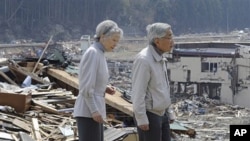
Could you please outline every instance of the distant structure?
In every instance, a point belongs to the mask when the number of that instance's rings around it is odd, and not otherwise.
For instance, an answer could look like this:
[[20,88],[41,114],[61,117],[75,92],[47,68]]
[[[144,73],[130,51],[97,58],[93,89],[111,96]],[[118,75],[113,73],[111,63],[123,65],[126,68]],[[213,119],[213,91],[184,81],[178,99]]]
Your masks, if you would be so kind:
[[172,91],[175,93],[183,93],[203,95],[205,97],[213,98],[218,99],[225,103],[234,104],[250,108],[250,101],[249,103],[250,95],[250,43],[242,42],[237,43],[227,42],[200,42],[192,43],[178,43],[172,52],[169,58],[168,68],[169,76],[171,81],[172,87]]
[[80,39],[81,45],[80,44],[82,53],[85,52],[90,45],[91,44],[91,40],[90,35],[82,35]]

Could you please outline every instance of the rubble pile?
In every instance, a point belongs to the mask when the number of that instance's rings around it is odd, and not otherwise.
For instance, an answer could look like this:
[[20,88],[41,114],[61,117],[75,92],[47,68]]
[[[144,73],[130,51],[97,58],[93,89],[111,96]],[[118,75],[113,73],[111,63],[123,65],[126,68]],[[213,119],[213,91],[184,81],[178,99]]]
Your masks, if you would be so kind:
[[74,104],[75,98],[72,94],[72,92],[60,88],[56,89],[52,89],[51,85],[31,85],[31,86],[22,88],[22,87],[1,82],[0,85],[0,128],[0,140],[10,140],[8,141],[17,140],[26,141],[29,139],[30,141],[35,140],[73,140],[77,139],[76,132],[75,119],[71,115],[72,108]]
[[239,125],[243,124],[246,125],[250,124],[250,110],[247,108],[241,107],[237,105],[233,105],[222,103],[220,101],[199,96],[194,95],[184,100],[181,100],[175,103],[173,107],[177,116],[177,122],[181,123],[184,126],[186,126],[196,130],[196,138],[191,138],[183,134],[179,135],[176,134],[176,139],[179,140],[192,141],[196,141],[207,140],[205,141],[214,140],[222,141],[229,140],[230,135],[229,134],[229,129],[230,125]]
[[[56,141],[60,140],[65,141],[72,141],[78,139],[76,128],[76,121],[72,116],[73,108],[77,93],[76,89],[70,89],[70,84],[64,83],[63,85],[62,82],[67,82],[73,79],[78,82],[76,77],[69,74],[64,69],[54,65],[44,66],[42,63],[38,65],[37,70],[33,71],[36,62],[26,62],[25,60],[18,63],[13,60],[2,61],[1,64],[7,63],[8,68],[7,71],[1,73],[1,81],[11,80],[12,84],[4,83],[6,82],[0,83],[0,140],[16,140],[27,141],[27,137],[30,140],[43,140]],[[129,128],[126,127],[132,118],[123,111],[119,111],[112,107],[113,106],[117,107],[120,105],[107,106],[107,110],[108,117],[105,126],[109,126],[109,130],[114,130],[120,134],[115,136],[114,140],[125,138],[129,135],[136,139],[136,133],[133,127]],[[61,77],[56,80],[52,76],[48,77],[47,69],[53,69],[52,73],[56,73]],[[131,113],[130,107],[131,106],[125,102],[122,108],[128,112]],[[111,99],[116,98],[121,99],[118,93],[117,96],[110,95]],[[105,131],[105,138],[110,136],[111,133]],[[15,75],[10,79],[9,75],[5,74],[6,72],[10,74]],[[66,81],[60,76],[66,76],[63,74],[67,74]],[[115,100],[109,102],[109,103],[116,104]],[[78,88],[77,82],[74,87]],[[121,120],[123,119],[127,119],[127,121]],[[69,89],[71,90],[66,90],[65,88]]]
[[31,110],[22,115],[20,114],[15,113],[15,111],[11,112],[6,112],[0,111],[0,125],[2,129],[0,132],[1,135],[0,140],[6,140],[10,141],[15,140],[27,141],[28,140],[32,141],[39,140],[72,140],[77,139],[76,136],[76,131],[75,120],[69,117],[53,114],[43,113],[37,111]]
[[[177,122],[184,126],[195,130],[196,134],[195,138],[190,138],[190,136],[186,134],[175,134],[177,140],[193,141],[210,140],[229,140],[229,129],[230,125],[237,124],[250,124],[250,110],[247,108],[241,107],[237,105],[233,105],[222,103],[219,100],[207,98],[204,94],[204,96],[193,95],[182,93],[176,93],[171,95],[171,97],[177,117]],[[131,74],[132,62],[118,60],[108,64],[111,74],[111,83],[122,90],[122,92],[126,92],[129,96],[131,88]],[[126,68],[125,70],[121,68]]]
[[[193,141],[214,140],[229,140],[229,129],[230,125],[239,124],[246,124],[244,125],[250,124],[250,110],[247,108],[241,107],[237,105],[233,105],[222,103],[219,100],[207,98],[206,96],[200,96],[181,93],[171,94],[171,96],[177,118],[176,122],[180,123],[182,125],[191,129],[195,129],[196,134],[195,138],[191,138],[188,134],[178,134],[175,132],[173,132],[177,140]],[[129,92],[131,89],[131,74],[132,62],[126,61],[116,60],[109,63],[109,67],[111,75],[111,81],[113,85],[124,90],[129,94]],[[122,68],[126,68],[125,70]]]
[[[16,111],[18,106],[15,105],[11,106],[1,105],[0,110],[0,137],[6,137],[3,139],[16,140],[15,138],[23,139],[28,138],[39,140],[77,140],[75,121],[71,114],[75,98],[73,92],[65,89],[69,87],[77,87],[75,83],[70,86],[57,81],[62,88],[52,89],[53,83],[44,83],[47,85],[38,85],[35,90],[31,89],[27,90],[22,89],[6,88],[6,84],[0,84],[1,89],[0,93],[5,94],[4,98],[7,98],[7,94],[18,94],[9,96],[12,98],[18,95],[23,97],[24,103],[21,108],[21,113]],[[182,94],[176,93],[171,95],[174,110],[176,114],[176,120],[175,124],[171,125],[174,140],[192,141],[229,140],[229,126],[235,124],[250,124],[250,110],[246,108],[235,105],[226,104],[214,99],[209,99],[208,97],[191,94]],[[107,109],[112,108],[113,113],[109,113],[111,118],[109,123],[119,123],[123,127],[125,122],[115,117],[117,111],[120,110],[122,116],[126,116],[130,118],[124,111],[132,112],[131,109],[130,93],[131,89],[131,70],[134,56],[139,49],[132,49],[132,52],[129,47],[123,47],[127,44],[120,44],[115,56],[107,54],[108,65],[110,73],[110,84],[117,88],[123,94],[127,94],[124,99],[129,102],[118,105],[120,101],[116,102],[115,95],[109,98],[115,101],[108,101],[113,104],[107,106]],[[46,59],[50,61],[54,59],[59,61],[60,65],[65,62],[73,65],[59,69],[68,73],[77,78],[77,64],[81,56],[82,47],[80,47],[81,43],[77,42],[65,43],[61,42],[53,45],[47,52]],[[13,58],[26,58],[23,56],[29,56],[35,58],[39,56],[38,48],[34,47],[32,48],[22,48],[18,49],[12,48],[4,49],[0,57]],[[42,83],[43,81],[37,78],[36,73],[32,74],[22,70],[20,66],[14,66],[17,71],[25,75],[30,75],[35,80]],[[43,71],[50,69],[49,67],[38,67]],[[0,74],[5,80],[8,76],[3,73]],[[124,106],[120,109],[116,110],[112,107]],[[17,76],[16,75],[11,83],[15,84]],[[10,100],[8,104],[18,103]],[[184,132],[178,130],[185,127]],[[60,51],[55,53],[55,49]],[[68,58],[74,57],[73,60]],[[120,56],[120,60],[116,58]],[[4,100],[2,96],[0,100]],[[50,73],[56,73],[52,71]]]

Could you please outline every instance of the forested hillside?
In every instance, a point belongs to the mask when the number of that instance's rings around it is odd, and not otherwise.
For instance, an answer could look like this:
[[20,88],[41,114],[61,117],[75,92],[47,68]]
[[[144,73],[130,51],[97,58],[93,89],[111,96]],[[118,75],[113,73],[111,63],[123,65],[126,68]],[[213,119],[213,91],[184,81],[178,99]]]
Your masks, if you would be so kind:
[[155,22],[166,22],[172,25],[175,35],[191,33],[215,32],[219,33],[224,32],[229,32],[236,29],[242,29],[250,27],[250,0],[0,0],[0,42],[21,38],[31,38],[39,40],[47,39],[52,33],[58,40],[79,39],[81,35],[86,34],[92,35],[96,25],[101,21],[105,19],[111,19],[119,23],[120,26],[124,28],[125,35],[134,36],[143,36],[145,31],[145,26],[150,23]]

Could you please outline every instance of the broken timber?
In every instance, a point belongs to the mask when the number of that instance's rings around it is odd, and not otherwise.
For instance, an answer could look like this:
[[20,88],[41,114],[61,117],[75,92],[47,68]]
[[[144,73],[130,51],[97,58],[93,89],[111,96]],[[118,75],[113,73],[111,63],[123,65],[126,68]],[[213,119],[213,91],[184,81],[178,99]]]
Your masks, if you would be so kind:
[[41,84],[47,84],[50,82],[45,81],[41,78],[39,77],[35,74],[29,71],[31,70],[28,70],[32,67],[33,68],[34,63],[29,63],[25,64],[28,66],[21,66],[15,62],[11,60],[10,61],[10,62],[8,66],[11,72],[14,74],[19,75],[15,77],[20,79],[16,80],[21,82],[18,83],[20,83],[24,80],[26,76],[30,76],[32,79]]
[[[113,95],[106,94],[105,96],[106,104],[107,104],[112,107],[125,113],[131,116],[133,116],[132,104],[128,102],[121,97],[123,95],[120,92],[116,91],[117,92]],[[48,68],[47,74],[54,78],[55,78],[63,82],[77,90],[77,92],[73,95],[77,95],[78,94],[79,86],[78,78],[73,76],[66,72],[62,70],[54,69],[50,68],[49,70]]]

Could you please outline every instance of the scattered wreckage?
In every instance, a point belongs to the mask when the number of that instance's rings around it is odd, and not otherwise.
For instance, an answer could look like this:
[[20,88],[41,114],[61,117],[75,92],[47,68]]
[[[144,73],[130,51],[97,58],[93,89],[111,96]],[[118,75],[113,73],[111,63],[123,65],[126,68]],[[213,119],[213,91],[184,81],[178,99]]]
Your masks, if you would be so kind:
[[[73,107],[78,91],[77,64],[60,51],[58,50],[52,49],[46,53],[46,57],[40,58],[39,54],[34,55],[31,57],[19,59],[19,58],[2,59],[1,63],[1,69],[0,78],[1,82],[0,95],[0,139],[14,141],[19,140],[24,141],[31,140],[29,141],[37,140],[35,141],[54,140],[72,141],[78,139],[75,120],[72,116]],[[124,98],[125,94],[118,91],[113,95],[106,95],[107,113],[107,121],[105,124],[105,128],[104,137],[106,141],[120,140],[121,141],[133,141],[137,140],[137,135],[133,120],[132,104],[128,100]],[[176,123],[170,128],[174,131],[182,134],[186,134],[191,137],[195,137],[195,131],[192,129]],[[21,54],[15,53],[16,57]]]
[[[26,51],[32,56],[20,59],[21,53],[16,53],[13,58],[1,61],[0,76],[1,83],[0,100],[0,128],[0,139],[7,140],[61,140],[70,141],[77,140],[77,130],[74,119],[71,114],[73,109],[74,102],[78,93],[77,64],[73,58],[66,56],[69,54],[62,52],[63,44],[51,43],[45,56],[40,61],[38,50],[35,48]],[[243,61],[240,56],[234,60],[230,52],[219,54],[217,52],[212,54],[218,56],[208,56],[211,52],[204,52],[205,48],[194,50],[200,52],[189,52],[193,49],[187,50],[183,49],[177,44],[175,52],[170,55],[168,68],[172,86],[173,95],[171,95],[177,118],[176,122],[170,125],[173,139],[187,140],[225,140],[229,139],[229,124],[250,124],[250,113],[248,109],[240,106],[220,103],[226,98],[231,96],[225,95],[224,91],[219,93],[223,86],[227,85],[229,90],[237,95],[240,91],[238,82],[244,81],[241,84],[247,85],[247,79],[241,79],[246,77],[246,73],[241,73],[231,79],[226,78],[234,74],[220,68],[220,64],[215,65],[216,61],[227,62],[229,66],[228,70],[243,66],[245,68],[240,70],[248,69],[249,65],[247,65],[249,58]],[[107,122],[105,125],[105,140],[110,141],[116,140],[125,141],[135,141],[137,136],[132,117],[133,113],[130,98],[129,91],[126,87],[122,88],[117,87],[117,91],[115,95],[106,95],[107,113]],[[116,75],[122,74],[128,78],[131,71],[127,68],[115,68],[116,65],[111,67]],[[120,83],[130,83],[121,76],[119,79]],[[118,67],[124,63],[131,65],[131,61],[128,62],[120,61]],[[246,48],[241,52],[246,56],[247,46],[240,46]],[[218,95],[219,99],[211,99]],[[236,87],[228,86],[234,83]],[[210,45],[218,46],[218,44],[207,44]],[[110,64],[117,61],[112,61],[107,63]],[[78,48],[75,48],[76,52],[79,52]],[[186,46],[197,46],[191,44]],[[35,70],[36,63],[38,64]]]

